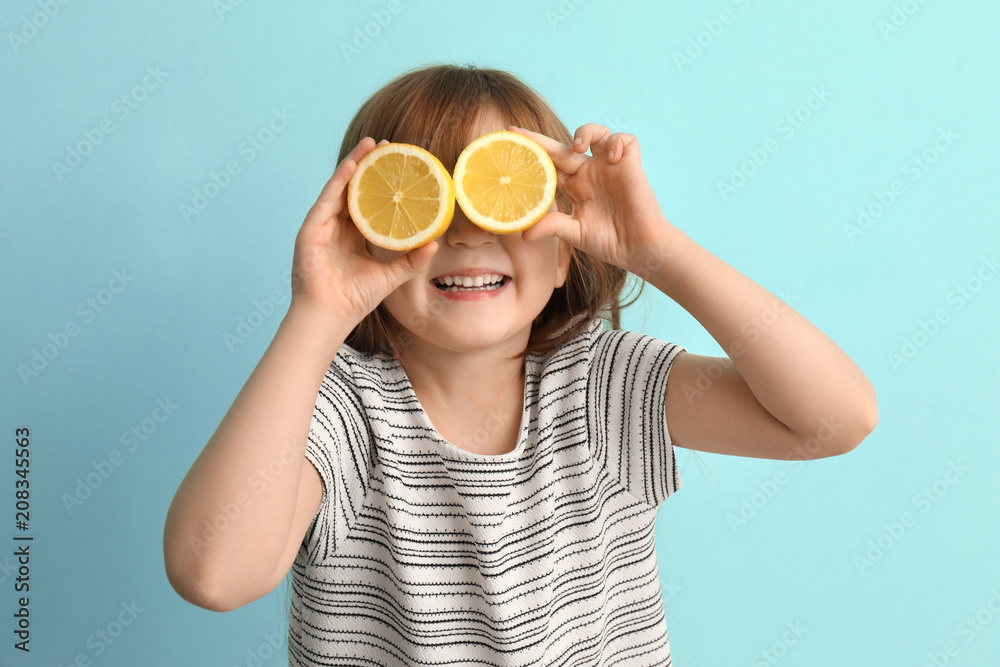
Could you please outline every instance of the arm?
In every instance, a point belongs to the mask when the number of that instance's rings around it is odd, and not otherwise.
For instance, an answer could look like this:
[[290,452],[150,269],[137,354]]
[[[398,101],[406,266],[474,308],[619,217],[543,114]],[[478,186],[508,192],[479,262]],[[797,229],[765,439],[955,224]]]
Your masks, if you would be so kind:
[[323,496],[318,472],[303,457],[316,396],[327,367],[348,333],[343,323],[325,322],[313,313],[291,307],[280,325],[274,339],[180,486],[167,514],[164,535],[164,554],[168,579],[181,596],[196,605],[219,611],[234,609],[255,600],[273,589],[285,575]]
[[662,218],[654,227],[657,231],[640,266],[649,268],[646,279],[696,318],[727,353],[728,357],[711,357],[684,353],[674,363],[667,392],[667,419],[674,445],[723,454],[776,459],[811,459],[849,452],[874,429],[878,417],[874,390],[864,374],[836,344],[790,306],[694,242],[688,236]]
[[164,559],[169,582],[184,599],[211,610],[224,611],[243,606],[272,590],[287,573],[322,500],[322,482],[316,469],[304,458],[314,406],[325,372],[351,329],[387,295],[425,266],[438,247],[434,242],[382,264],[368,254],[363,238],[347,214],[346,187],[359,161],[376,143],[366,136],[337,168],[303,223],[295,240],[291,305],[266,352],[179,487],[168,512],[164,529]]
[[692,314],[720,344],[730,357],[712,357],[681,353],[673,363],[666,393],[666,417],[673,443],[691,449],[751,457],[782,459],[818,458],[843,453],[855,447],[876,425],[877,409],[872,385],[846,354],[812,324],[773,295],[701,247],[667,221],[642,170],[638,142],[633,135],[614,133],[601,125],[587,124],[577,129],[575,146],[567,146],[541,134],[511,127],[543,144],[558,169],[559,185],[572,204],[572,213],[552,212],[522,234],[525,241],[553,235],[598,258],[643,277]]

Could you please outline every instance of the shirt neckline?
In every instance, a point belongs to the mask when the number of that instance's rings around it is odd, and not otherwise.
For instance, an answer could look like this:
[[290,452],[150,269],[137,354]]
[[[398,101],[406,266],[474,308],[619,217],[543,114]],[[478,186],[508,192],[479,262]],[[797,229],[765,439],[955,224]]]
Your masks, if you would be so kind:
[[525,379],[522,399],[521,418],[518,430],[517,442],[514,449],[502,454],[480,454],[463,449],[445,439],[433,424],[416,394],[414,389],[406,372],[398,358],[392,357],[394,366],[402,380],[405,392],[412,401],[418,408],[417,417],[423,427],[431,433],[435,442],[453,457],[471,461],[487,463],[492,462],[504,462],[518,459],[524,450],[527,442],[529,378],[533,375],[537,362],[533,353],[525,356],[524,368]]

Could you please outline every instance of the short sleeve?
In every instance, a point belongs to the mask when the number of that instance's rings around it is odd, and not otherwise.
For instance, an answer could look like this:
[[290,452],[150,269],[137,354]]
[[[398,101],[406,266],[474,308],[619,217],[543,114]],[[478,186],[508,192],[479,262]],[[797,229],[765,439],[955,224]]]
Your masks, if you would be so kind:
[[590,371],[587,396],[590,432],[596,457],[635,499],[656,507],[682,486],[666,421],[666,388],[670,369],[674,359],[686,348],[639,333],[614,330],[593,332],[591,342]]
[[318,393],[311,422],[305,456],[315,466],[322,480],[324,495],[316,515],[302,542],[307,547],[307,562],[312,565],[319,564],[334,554],[354,523],[369,486],[369,476],[373,465],[372,436],[355,379],[359,358],[355,352],[344,345],[338,353],[325,374]]

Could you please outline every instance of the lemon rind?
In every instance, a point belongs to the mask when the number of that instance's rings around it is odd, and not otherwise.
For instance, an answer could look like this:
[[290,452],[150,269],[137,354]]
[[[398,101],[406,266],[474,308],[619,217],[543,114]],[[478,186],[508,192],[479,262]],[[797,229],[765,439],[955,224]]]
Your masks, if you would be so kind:
[[[382,248],[397,251],[410,251],[434,241],[446,231],[454,215],[455,199],[455,189],[453,179],[440,161],[430,152],[418,146],[402,143],[389,143],[375,148],[361,159],[348,185],[348,207],[351,218],[358,230],[368,241]],[[439,214],[427,228],[418,234],[402,239],[395,239],[378,233],[367,224],[367,220],[360,214],[358,185],[364,172],[378,159],[385,154],[400,154],[421,158],[431,166],[430,173],[434,175],[439,184]]]
[[[491,232],[499,234],[512,234],[520,232],[532,226],[546,214],[554,201],[557,184],[557,173],[551,158],[540,143],[519,133],[507,130],[501,130],[483,135],[472,142],[463,150],[456,162],[453,178],[456,202],[466,216],[476,225]],[[492,142],[498,138],[507,139],[530,149],[535,153],[548,177],[541,201],[524,215],[518,224],[499,222],[476,211],[462,189],[458,175],[464,172],[466,163],[471,155],[483,145]]]

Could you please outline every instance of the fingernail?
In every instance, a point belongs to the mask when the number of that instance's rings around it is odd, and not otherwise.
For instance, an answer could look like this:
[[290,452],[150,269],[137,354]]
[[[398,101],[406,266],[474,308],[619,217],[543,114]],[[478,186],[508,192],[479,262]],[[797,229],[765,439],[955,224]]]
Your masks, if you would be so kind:
[[574,142],[574,145],[578,145],[582,143],[582,139],[581,137],[577,137]]

